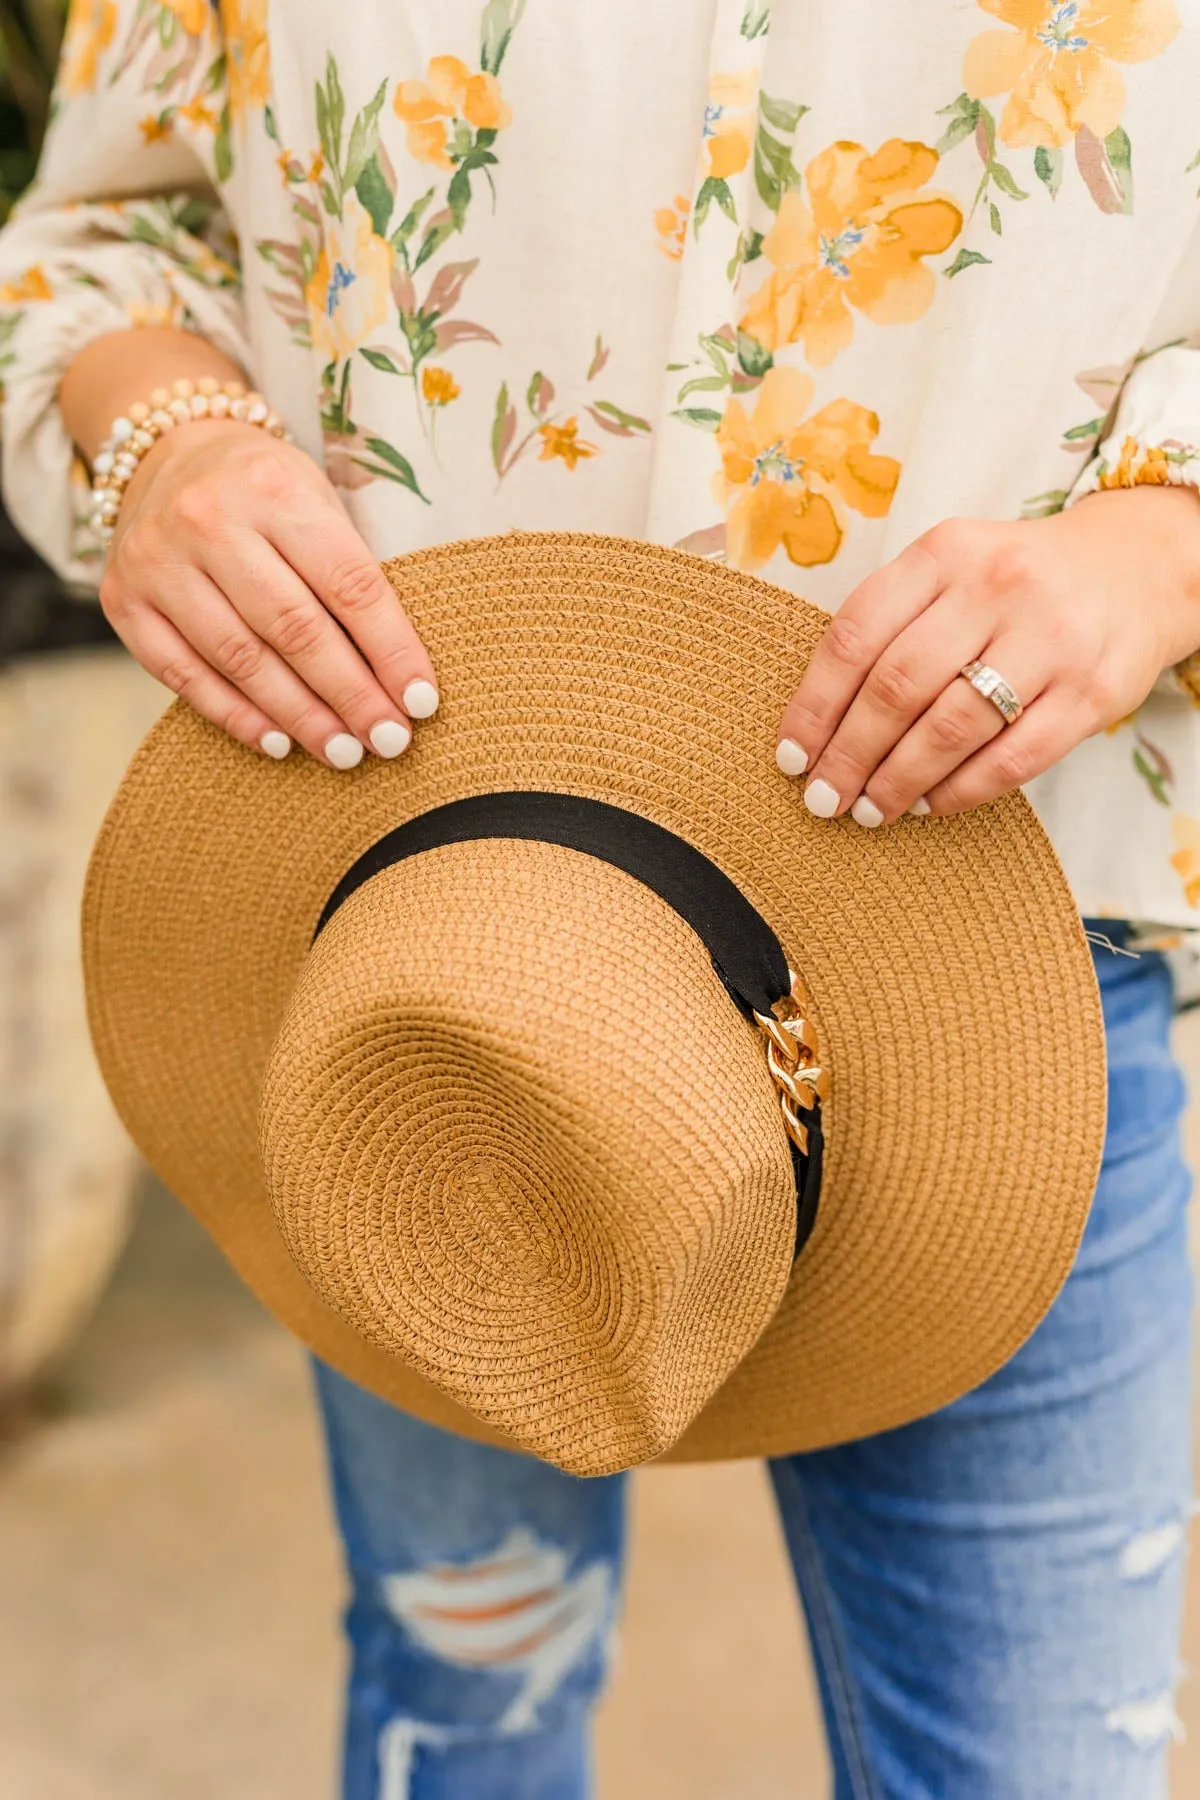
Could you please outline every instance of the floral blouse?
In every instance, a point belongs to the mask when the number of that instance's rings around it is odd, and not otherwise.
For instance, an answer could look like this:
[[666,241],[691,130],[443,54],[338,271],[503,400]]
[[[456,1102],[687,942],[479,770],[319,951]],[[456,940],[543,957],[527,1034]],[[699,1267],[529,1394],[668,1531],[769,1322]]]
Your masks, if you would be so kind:
[[[325,468],[377,556],[512,527],[598,530],[645,537],[754,571],[829,608],[916,535],[947,515],[1042,517],[1096,486],[1200,479],[1200,0],[454,0],[73,0],[49,135],[37,179],[0,236],[3,491],[16,522],[62,573],[95,586],[102,554],[87,529],[87,481],[55,404],[60,374],[85,341],[117,328],[170,322],[206,335],[239,360]],[[1085,913],[1200,928],[1200,659],[1164,676],[1140,712],[1087,742],[1030,788]]]

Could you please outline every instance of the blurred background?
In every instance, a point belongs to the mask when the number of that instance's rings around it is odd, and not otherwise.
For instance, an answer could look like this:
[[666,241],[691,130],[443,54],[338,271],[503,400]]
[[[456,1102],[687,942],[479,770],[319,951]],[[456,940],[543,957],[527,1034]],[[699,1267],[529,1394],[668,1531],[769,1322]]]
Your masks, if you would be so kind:
[[[343,1593],[303,1357],[234,1280],[202,1233],[142,1169],[111,1112],[88,1050],[77,952],[77,908],[89,846],[128,758],[167,697],[115,644],[92,598],[65,590],[0,517],[0,1796],[17,1800],[329,1800],[333,1793],[342,1654],[337,1621]],[[649,1472],[635,1482],[633,1554],[620,1662],[599,1726],[600,1800],[813,1800],[827,1793],[826,1764],[800,1620],[761,1470],[742,1464]],[[0,0],[0,219],[29,181],[46,121],[64,0]],[[1183,1685],[1179,1710],[1192,1738],[1175,1746],[1172,1800],[1200,1795],[1200,1682]],[[1177,1024],[1185,1065],[1200,1076],[1200,1012]],[[1200,1576],[1193,1583],[1184,1660],[1200,1664]],[[1193,1158],[1200,1152],[1200,1111],[1188,1119]],[[6,299],[0,290],[0,368]]]

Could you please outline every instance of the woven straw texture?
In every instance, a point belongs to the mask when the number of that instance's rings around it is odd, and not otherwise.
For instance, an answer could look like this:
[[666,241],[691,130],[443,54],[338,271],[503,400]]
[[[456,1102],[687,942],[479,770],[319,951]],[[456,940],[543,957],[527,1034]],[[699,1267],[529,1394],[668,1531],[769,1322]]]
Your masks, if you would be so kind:
[[[671,550],[606,537],[519,533],[417,553],[384,566],[433,653],[444,701],[403,758],[337,774],[301,756],[270,765],[176,703],[137,753],[95,849],[83,914],[92,1036],[116,1105],[149,1163],[209,1229],[253,1290],[308,1344],[347,1375],[427,1420],[595,1474],[660,1455],[688,1459],[787,1453],[891,1427],[950,1401],[999,1367],[1039,1322],[1069,1270],[1086,1218],[1104,1141],[1105,1067],[1099,1002],[1083,932],[1054,854],[1025,800],[1014,796],[952,821],[910,819],[879,833],[813,819],[773,765],[774,725],[826,623],[823,613],[755,579]],[[463,795],[520,787],[577,793],[628,807],[680,834],[715,860],[763,914],[811,989],[831,1086],[822,1206],[812,1240],[791,1269],[794,1194],[760,1042],[722,990],[696,937],[663,902],[625,874],[562,846],[498,841],[448,846],[387,869],[352,896],[311,946],[323,902],[357,856],[396,824]]]

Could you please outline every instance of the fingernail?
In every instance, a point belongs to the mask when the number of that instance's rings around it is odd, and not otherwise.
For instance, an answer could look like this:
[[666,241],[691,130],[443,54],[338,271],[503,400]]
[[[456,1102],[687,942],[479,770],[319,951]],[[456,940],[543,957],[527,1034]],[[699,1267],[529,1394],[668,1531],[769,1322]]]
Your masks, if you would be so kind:
[[808,755],[800,744],[790,737],[784,737],[778,744],[775,752],[777,765],[785,776],[795,777],[804,773],[808,764]]
[[879,827],[884,822],[884,815],[877,805],[866,795],[861,795],[854,803],[851,809],[851,816],[861,826],[871,829]]
[[373,748],[380,757],[391,758],[398,756],[406,749],[411,741],[412,733],[403,723],[392,720],[384,720],[375,725],[369,733],[369,740]]
[[402,697],[404,706],[410,717],[420,720],[430,718],[436,713],[439,703],[439,693],[433,683],[423,678],[413,680],[404,689]]
[[930,803],[926,797],[920,796],[913,803],[908,810],[911,815],[922,816],[929,814],[931,811]]
[[277,729],[270,729],[264,733],[260,739],[260,747],[267,756],[281,761],[289,755],[292,741],[288,735]]
[[809,783],[804,790],[804,801],[807,809],[817,817],[826,818],[834,818],[840,803],[840,797],[836,790],[825,780],[819,779]]
[[362,759],[364,752],[362,742],[348,733],[337,733],[325,743],[324,752],[327,759],[332,766],[340,770],[348,770],[356,766]]

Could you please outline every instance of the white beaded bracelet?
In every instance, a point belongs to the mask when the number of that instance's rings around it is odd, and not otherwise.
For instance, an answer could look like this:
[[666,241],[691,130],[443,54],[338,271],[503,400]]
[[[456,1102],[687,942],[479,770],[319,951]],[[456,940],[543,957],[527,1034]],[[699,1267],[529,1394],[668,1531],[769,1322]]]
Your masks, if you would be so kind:
[[168,387],[156,387],[145,402],[135,403],[113,421],[108,435],[93,462],[91,527],[104,544],[111,539],[123,493],[138,464],[159,438],[178,424],[201,418],[227,418],[259,427],[288,442],[294,439],[281,417],[260,394],[236,380],[220,381],[210,376],[194,381],[182,376]]

